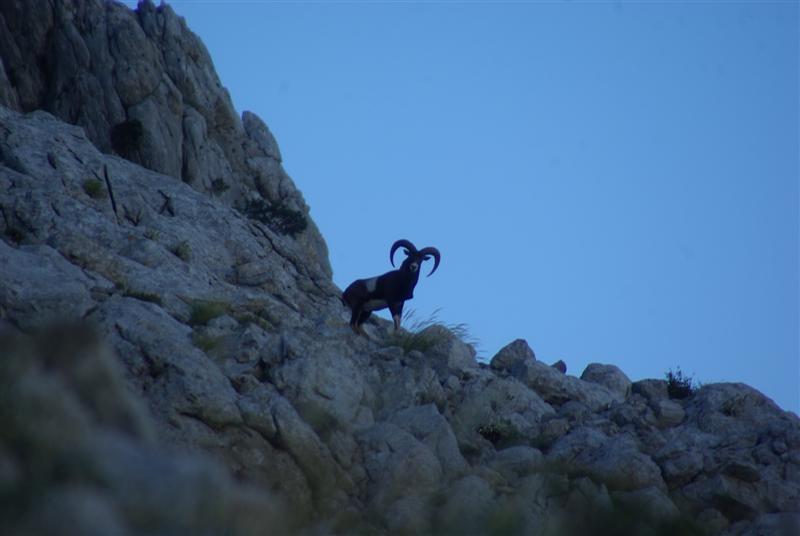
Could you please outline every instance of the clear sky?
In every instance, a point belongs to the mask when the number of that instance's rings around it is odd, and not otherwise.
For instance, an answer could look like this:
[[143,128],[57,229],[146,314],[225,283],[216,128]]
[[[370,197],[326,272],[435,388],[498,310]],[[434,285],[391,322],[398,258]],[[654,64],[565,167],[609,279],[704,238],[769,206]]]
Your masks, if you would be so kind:
[[286,168],[304,194],[329,247],[335,282],[342,288],[354,279],[388,271],[388,248],[398,237],[442,250],[442,263],[435,276],[421,279],[410,306],[423,319],[439,308],[442,321],[467,324],[485,359],[516,338],[526,338],[540,361],[565,360],[569,373],[579,375],[589,362],[615,363],[633,380],[662,376],[677,366],[701,382],[732,381],[752,384],[786,409],[800,411],[798,183],[800,179],[798,84],[798,2],[346,2],[176,1],[171,4],[205,43],[238,111],[253,110],[266,121],[278,140]]

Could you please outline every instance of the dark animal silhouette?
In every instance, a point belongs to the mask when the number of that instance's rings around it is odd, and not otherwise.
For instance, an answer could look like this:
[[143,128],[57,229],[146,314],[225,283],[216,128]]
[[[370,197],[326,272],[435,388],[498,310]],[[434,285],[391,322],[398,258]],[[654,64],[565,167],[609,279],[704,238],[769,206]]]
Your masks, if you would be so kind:
[[419,250],[408,240],[400,239],[393,244],[390,251],[390,263],[394,266],[393,256],[397,249],[402,247],[407,257],[398,269],[372,278],[356,280],[347,287],[342,296],[342,300],[352,311],[350,325],[355,333],[367,336],[362,325],[369,317],[373,311],[388,307],[392,315],[395,330],[399,329],[404,303],[413,297],[413,291],[417,283],[422,262],[433,257],[435,262],[429,276],[437,269],[440,262],[440,252],[435,247],[426,247]]

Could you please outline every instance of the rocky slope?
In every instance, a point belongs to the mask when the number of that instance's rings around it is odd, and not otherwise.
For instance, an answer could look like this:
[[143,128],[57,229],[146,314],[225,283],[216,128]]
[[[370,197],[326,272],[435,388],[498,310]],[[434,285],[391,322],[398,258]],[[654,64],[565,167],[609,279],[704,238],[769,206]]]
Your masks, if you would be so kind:
[[137,11],[99,1],[30,0],[0,3],[0,352],[0,516],[11,534],[162,534],[363,533],[656,534],[796,534],[800,521],[800,420],[745,384],[711,384],[681,399],[671,398],[664,380],[631,381],[614,365],[590,365],[579,378],[538,361],[525,341],[513,341],[486,365],[477,363],[472,348],[443,326],[433,326],[416,335],[393,336],[381,320],[368,325],[374,340],[353,337],[331,278],[326,249],[300,194],[282,168],[276,142],[256,115],[237,116],[202,44],[170,9],[143,2]]

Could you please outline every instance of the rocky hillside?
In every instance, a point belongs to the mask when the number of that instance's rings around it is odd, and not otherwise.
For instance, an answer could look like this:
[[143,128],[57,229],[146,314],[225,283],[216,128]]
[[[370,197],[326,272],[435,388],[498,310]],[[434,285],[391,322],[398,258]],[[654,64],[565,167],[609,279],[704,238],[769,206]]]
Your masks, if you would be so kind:
[[677,398],[663,379],[632,382],[614,365],[591,364],[578,378],[538,361],[525,341],[513,341],[485,365],[476,362],[473,349],[443,325],[395,336],[380,319],[367,325],[371,340],[353,336],[333,283],[326,248],[301,195],[282,168],[279,150],[266,125],[252,113],[236,114],[203,45],[171,8],[142,3],[137,11],[103,1],[25,0],[0,3],[0,440],[0,515],[5,534],[274,534],[278,533],[695,534],[796,534],[800,528],[800,420],[745,384],[710,384]]

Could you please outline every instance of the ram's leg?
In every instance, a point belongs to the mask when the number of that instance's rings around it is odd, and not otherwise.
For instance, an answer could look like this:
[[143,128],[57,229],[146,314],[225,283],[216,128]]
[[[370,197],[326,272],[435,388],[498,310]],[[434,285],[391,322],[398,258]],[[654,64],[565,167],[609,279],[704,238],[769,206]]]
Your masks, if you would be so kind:
[[370,316],[371,316],[372,312],[370,311],[362,311],[359,318],[357,322],[357,332],[367,338],[370,338],[364,329],[363,325]]
[[351,328],[355,334],[360,334],[358,321],[360,316],[361,316],[362,312],[361,310],[356,308],[353,311],[351,316],[350,325]]
[[394,323],[394,327],[395,331],[399,330],[401,322],[404,302],[402,300],[401,302],[389,305],[390,312],[391,312]]

